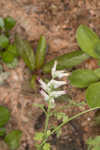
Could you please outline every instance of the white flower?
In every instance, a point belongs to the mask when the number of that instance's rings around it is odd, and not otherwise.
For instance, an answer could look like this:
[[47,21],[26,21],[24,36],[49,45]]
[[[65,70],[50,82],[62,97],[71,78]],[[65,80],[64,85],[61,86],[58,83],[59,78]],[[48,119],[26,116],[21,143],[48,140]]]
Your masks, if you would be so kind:
[[45,101],[49,101],[50,99],[50,107],[53,108],[55,107],[55,102],[54,98],[50,98],[50,97],[45,91],[41,90],[40,92],[42,96],[44,96]]
[[52,67],[51,74],[54,79],[55,77],[56,68],[57,64],[57,61],[55,61],[54,64],[53,69]]
[[70,75],[70,73],[66,73],[65,71],[56,71],[55,73],[55,77],[58,77],[59,79],[66,76],[66,77]]
[[51,91],[50,90],[50,87],[47,85],[49,84],[47,84],[41,79],[37,80],[40,82],[40,85],[43,90],[47,92]]
[[48,83],[48,87],[51,88],[49,87],[53,88],[51,87],[55,88],[59,88],[61,86],[66,84],[66,82],[64,81],[57,81],[53,79]]
[[40,92],[42,96],[44,96],[45,101],[48,101],[49,100],[49,96],[48,95],[45,91],[41,90]]
[[61,78],[67,76],[71,75],[69,74],[71,73],[67,73],[64,71],[59,71],[61,70],[56,71],[57,61],[55,61],[54,65],[51,71],[51,74],[53,78],[57,78],[56,77],[60,79]]
[[64,91],[54,91],[50,93],[50,97],[56,98],[62,95],[66,94],[66,92]]

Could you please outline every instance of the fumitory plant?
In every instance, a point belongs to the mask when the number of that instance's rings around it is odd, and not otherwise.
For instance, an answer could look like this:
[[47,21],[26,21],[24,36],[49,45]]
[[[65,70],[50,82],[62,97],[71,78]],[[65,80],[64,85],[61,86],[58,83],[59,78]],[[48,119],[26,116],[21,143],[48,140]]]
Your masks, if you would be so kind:
[[[62,90],[57,90],[57,88],[59,88],[64,85],[66,85],[66,81],[60,81],[56,79],[60,79],[65,76],[66,77],[67,77],[71,74],[69,73],[64,72],[66,71],[56,70],[57,61],[55,61],[54,65],[51,71],[51,73],[52,79],[50,81],[46,82],[45,82],[41,79],[39,79],[39,81],[41,88],[42,88],[40,92],[44,98],[47,104],[47,110],[44,109],[44,105],[42,104],[43,105],[37,104],[33,104],[43,110],[46,116],[45,123],[45,125],[44,130],[41,132],[36,132],[34,138],[35,141],[37,141],[35,145],[37,149],[38,150],[51,150],[51,146],[49,142],[49,137],[55,133],[56,133],[57,136],[60,136],[62,127],[66,124],[73,119],[74,119],[80,116],[85,113],[96,109],[100,107],[95,107],[84,111],[71,117],[66,116],[66,114],[64,112],[56,111],[56,104],[55,99],[60,96],[66,94],[66,91]],[[50,120],[53,115],[56,119],[61,121],[60,125],[54,125],[50,124]]]

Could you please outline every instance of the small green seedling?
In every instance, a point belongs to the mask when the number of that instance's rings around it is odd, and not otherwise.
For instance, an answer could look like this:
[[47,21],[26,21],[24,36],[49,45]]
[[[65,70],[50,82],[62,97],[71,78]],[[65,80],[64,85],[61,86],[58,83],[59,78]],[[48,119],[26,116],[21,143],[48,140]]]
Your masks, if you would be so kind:
[[12,68],[16,66],[17,65],[17,61],[16,61],[16,65],[15,66],[12,64],[15,64],[14,61],[15,63],[15,59],[17,59],[17,55],[18,57],[17,52],[16,45],[10,41],[10,31],[16,24],[16,22],[12,17],[8,16],[9,17],[1,18],[0,19],[0,57],[2,58],[3,62],[5,62],[8,66],[9,68],[9,63],[11,67],[12,65]]
[[20,130],[14,130],[7,134],[6,131],[5,125],[7,124],[10,119],[10,114],[9,110],[5,107],[4,106],[0,106],[0,137],[2,137],[7,144],[10,150],[15,150],[19,147],[20,143],[20,139],[22,134]]

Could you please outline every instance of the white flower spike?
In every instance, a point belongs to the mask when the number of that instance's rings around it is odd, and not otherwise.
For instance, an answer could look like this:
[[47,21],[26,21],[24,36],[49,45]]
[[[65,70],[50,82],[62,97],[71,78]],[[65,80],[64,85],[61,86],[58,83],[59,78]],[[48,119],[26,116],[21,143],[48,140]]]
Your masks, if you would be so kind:
[[45,83],[43,80],[39,79],[39,81],[40,85],[43,90],[40,91],[41,95],[44,96],[44,100],[48,102],[49,101],[50,106],[48,107],[54,108],[55,106],[55,102],[54,98],[56,98],[62,95],[66,94],[66,92],[64,91],[59,91],[55,90],[55,89],[60,87],[66,84],[66,82],[64,81],[58,81],[54,79],[57,78],[61,78],[65,76],[67,76],[70,74],[65,72],[66,71],[56,71],[57,61],[55,61],[54,65],[51,72],[52,78],[48,83]]

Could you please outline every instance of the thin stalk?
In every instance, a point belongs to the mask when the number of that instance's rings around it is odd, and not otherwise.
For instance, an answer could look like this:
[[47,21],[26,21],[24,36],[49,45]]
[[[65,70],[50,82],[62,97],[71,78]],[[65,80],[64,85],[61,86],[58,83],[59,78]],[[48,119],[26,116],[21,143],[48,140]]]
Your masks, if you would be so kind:
[[92,108],[77,114],[70,118],[66,121],[62,123],[56,128],[52,131],[50,135],[54,134],[54,133],[67,123],[72,120],[86,113],[97,109],[100,108],[100,107],[94,107],[96,108]]
[[50,108],[51,110],[50,106],[50,102],[49,100],[48,109],[46,113],[46,117],[45,126],[44,133],[44,137],[43,141],[40,146],[40,150],[42,150],[42,147],[46,142],[48,138],[47,133],[49,120],[50,114]]
[[[49,136],[51,136],[53,134],[63,126],[70,121],[76,118],[81,116],[82,115],[86,113],[97,109],[100,108],[100,107],[94,107],[96,108],[92,108],[77,114],[70,118],[66,121],[62,123],[56,128],[52,131],[50,135],[45,138],[41,144],[41,147],[45,144]],[[41,150],[41,149],[40,148],[40,150]]]

